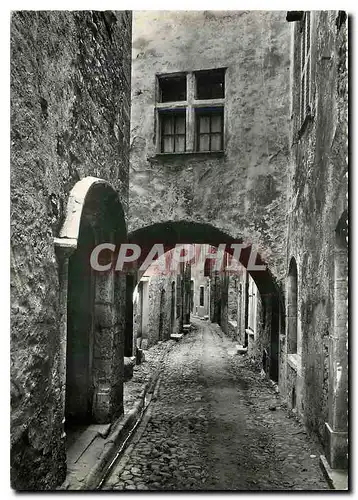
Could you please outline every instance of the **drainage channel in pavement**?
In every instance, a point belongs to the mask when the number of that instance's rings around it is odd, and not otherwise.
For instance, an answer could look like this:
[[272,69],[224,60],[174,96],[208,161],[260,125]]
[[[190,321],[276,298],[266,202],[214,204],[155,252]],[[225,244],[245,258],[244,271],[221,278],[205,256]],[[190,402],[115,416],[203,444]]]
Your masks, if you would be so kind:
[[121,460],[123,462],[120,468],[124,468],[126,463],[128,460],[133,449],[142,435],[151,417],[153,408],[152,404],[156,401],[161,381],[161,374],[160,374],[155,384],[153,392],[146,394],[143,408],[138,418],[132,428],[129,432],[128,435],[120,447],[112,461],[106,469],[101,480],[96,489],[101,490],[106,480],[115,466],[117,466]]

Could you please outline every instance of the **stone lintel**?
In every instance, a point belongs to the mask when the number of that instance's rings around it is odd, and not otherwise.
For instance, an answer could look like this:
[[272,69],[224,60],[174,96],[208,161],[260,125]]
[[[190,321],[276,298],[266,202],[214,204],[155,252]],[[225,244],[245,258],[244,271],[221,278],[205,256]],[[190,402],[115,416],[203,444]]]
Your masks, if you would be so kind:
[[77,239],[75,238],[59,238],[55,237],[54,240],[55,250],[58,257],[69,257],[77,248]]

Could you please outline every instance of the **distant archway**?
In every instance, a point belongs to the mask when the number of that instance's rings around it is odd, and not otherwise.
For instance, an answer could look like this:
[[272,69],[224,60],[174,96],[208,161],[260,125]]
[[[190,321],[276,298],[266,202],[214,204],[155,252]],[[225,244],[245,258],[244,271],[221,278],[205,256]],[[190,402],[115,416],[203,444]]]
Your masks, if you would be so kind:
[[[138,267],[143,263],[149,252],[155,244],[162,244],[166,253],[178,244],[208,244],[216,248],[221,244],[226,244],[228,253],[233,254],[234,250],[229,247],[233,244],[244,244],[244,239],[236,238],[208,224],[188,221],[168,221],[147,226],[128,234],[129,243],[138,244],[141,249],[141,255],[137,263]],[[265,265],[265,270],[250,270],[250,274],[254,280],[260,293],[266,315],[264,322],[271,343],[267,346],[268,354],[268,360],[266,364],[270,376],[273,380],[278,381],[278,373],[279,333],[284,321],[280,319],[284,311],[282,298],[276,281],[260,254],[256,253],[255,265]],[[247,246],[242,249],[240,256],[240,262],[246,269],[250,261],[252,246]],[[211,312],[216,318],[222,311]],[[137,279],[141,279],[139,273]]]

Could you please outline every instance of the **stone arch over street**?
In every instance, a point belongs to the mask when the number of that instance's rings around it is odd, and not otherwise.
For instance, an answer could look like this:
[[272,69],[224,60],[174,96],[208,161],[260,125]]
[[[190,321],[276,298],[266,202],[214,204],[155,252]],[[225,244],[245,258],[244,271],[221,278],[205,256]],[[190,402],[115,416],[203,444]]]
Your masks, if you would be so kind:
[[[137,263],[138,269],[152,248],[156,244],[162,244],[165,252],[172,250],[176,244],[208,244],[216,248],[221,244],[226,244],[227,253],[233,254],[232,244],[245,244],[244,239],[236,238],[207,223],[184,221],[169,221],[155,224],[141,228],[128,234],[128,243],[137,244],[141,249],[141,254]],[[265,317],[263,321],[267,340],[266,350],[269,356],[264,365],[271,379],[277,382],[279,371],[278,363],[279,343],[279,338],[284,322],[283,313],[284,309],[282,295],[274,277],[257,249],[247,244],[242,250],[240,256],[240,264],[247,269],[250,259],[251,251],[254,250],[256,255],[255,265],[265,265],[265,270],[250,270],[249,273],[255,282],[261,296],[265,312]],[[138,273],[139,280],[144,271]]]
[[[84,424],[110,422],[122,413],[123,399],[123,370],[125,307],[125,277],[115,273],[111,270],[107,272],[97,272],[90,267],[90,255],[96,245],[110,242],[117,245],[126,241],[126,228],[123,209],[117,193],[107,181],[93,177],[86,177],[75,185],[70,194],[64,223],[60,232],[60,237],[55,239],[60,271],[61,345],[61,364],[63,408],[66,421]],[[101,252],[102,264],[112,258],[109,254]]]

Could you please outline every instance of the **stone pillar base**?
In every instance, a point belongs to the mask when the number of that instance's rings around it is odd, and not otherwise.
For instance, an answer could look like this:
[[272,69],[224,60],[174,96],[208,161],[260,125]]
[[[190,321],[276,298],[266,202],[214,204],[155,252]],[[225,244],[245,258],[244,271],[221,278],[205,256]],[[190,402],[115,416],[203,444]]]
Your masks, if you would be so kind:
[[348,469],[348,432],[341,432],[332,430],[329,424],[326,421],[325,426],[325,453],[329,464],[332,469]]

